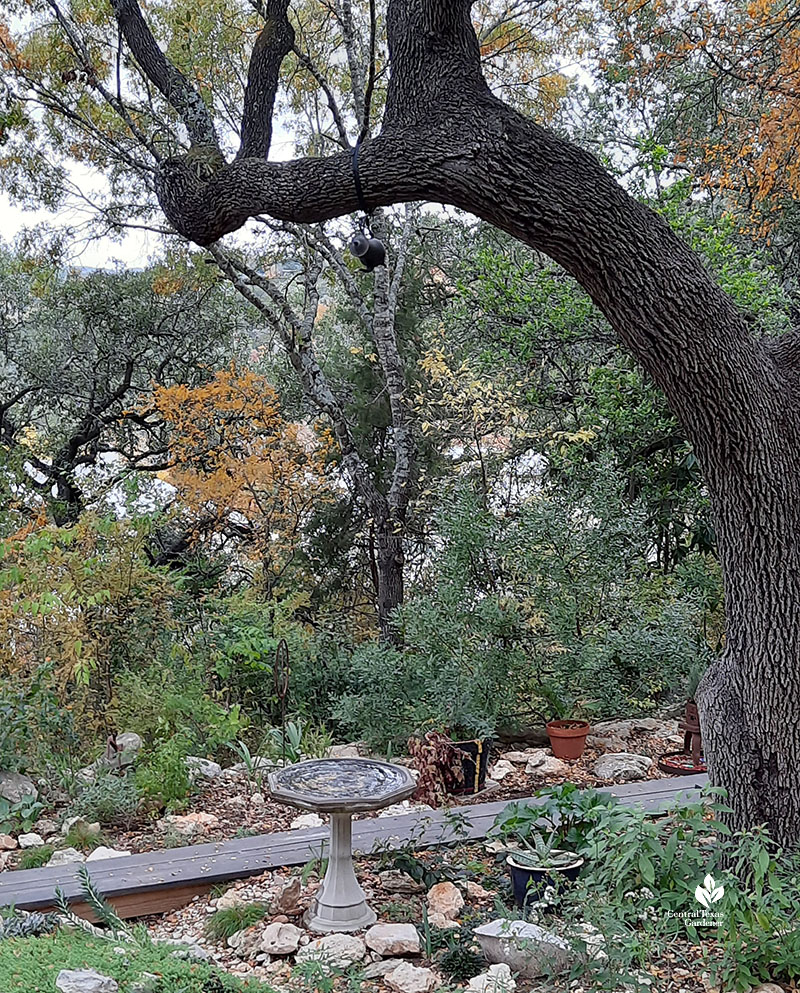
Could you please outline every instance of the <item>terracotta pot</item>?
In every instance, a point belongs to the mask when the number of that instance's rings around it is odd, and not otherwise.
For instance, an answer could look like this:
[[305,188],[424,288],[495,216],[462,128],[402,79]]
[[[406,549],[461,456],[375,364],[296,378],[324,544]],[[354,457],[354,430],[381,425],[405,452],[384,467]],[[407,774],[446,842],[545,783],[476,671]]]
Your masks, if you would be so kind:
[[547,723],[546,728],[549,737],[553,755],[560,759],[579,759],[584,751],[587,737],[590,732],[590,726],[588,722],[576,720],[557,720]]

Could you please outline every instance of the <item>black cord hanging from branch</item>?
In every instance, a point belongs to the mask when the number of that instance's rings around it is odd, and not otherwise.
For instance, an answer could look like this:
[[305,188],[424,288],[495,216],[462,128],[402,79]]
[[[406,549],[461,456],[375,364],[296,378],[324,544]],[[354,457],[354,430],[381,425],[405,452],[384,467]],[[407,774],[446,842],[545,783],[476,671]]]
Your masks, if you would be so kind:
[[352,163],[353,176],[358,205],[364,216],[364,224],[351,241],[350,251],[369,272],[386,263],[386,248],[381,241],[373,236],[369,221],[370,210],[366,202],[360,175],[359,163],[361,147],[369,132],[372,99],[374,92],[376,77],[376,52],[377,18],[375,0],[370,0],[370,61],[368,79],[364,100],[363,115],[360,132],[353,150]]

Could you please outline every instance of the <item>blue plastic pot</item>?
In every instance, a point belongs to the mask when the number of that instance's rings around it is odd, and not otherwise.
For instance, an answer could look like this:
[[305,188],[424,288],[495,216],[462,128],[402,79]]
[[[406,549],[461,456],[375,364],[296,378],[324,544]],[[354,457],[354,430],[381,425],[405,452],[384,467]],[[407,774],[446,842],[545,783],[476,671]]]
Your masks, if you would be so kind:
[[510,872],[514,897],[517,906],[523,907],[529,902],[534,902],[542,897],[548,885],[557,888],[576,880],[585,863],[584,859],[575,853],[574,862],[562,868],[540,867],[530,867],[516,863],[513,854],[507,856],[506,863]]

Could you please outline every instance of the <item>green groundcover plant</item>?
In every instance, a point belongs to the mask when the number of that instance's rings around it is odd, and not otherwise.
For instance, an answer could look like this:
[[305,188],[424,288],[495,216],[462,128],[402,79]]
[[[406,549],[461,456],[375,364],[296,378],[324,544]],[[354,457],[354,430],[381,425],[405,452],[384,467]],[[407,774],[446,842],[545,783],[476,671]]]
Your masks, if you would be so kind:
[[124,956],[115,951],[117,943],[66,929],[48,936],[0,941],[0,988],[5,993],[53,993],[56,978],[62,969],[93,969],[119,982],[120,993],[128,993],[146,972],[159,978],[153,993],[271,993],[271,988],[256,980],[239,980],[225,976],[213,967],[202,963],[185,961],[173,957],[174,949],[149,943],[126,946]]

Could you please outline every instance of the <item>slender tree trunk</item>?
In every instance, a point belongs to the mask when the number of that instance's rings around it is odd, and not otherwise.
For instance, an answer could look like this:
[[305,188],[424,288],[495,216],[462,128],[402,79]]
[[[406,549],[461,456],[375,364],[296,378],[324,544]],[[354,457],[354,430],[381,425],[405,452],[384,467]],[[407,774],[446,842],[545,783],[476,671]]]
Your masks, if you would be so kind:
[[377,589],[377,610],[381,640],[398,645],[403,639],[397,627],[392,621],[392,616],[396,608],[404,603],[404,536],[402,524],[390,517],[383,517],[375,521]]

